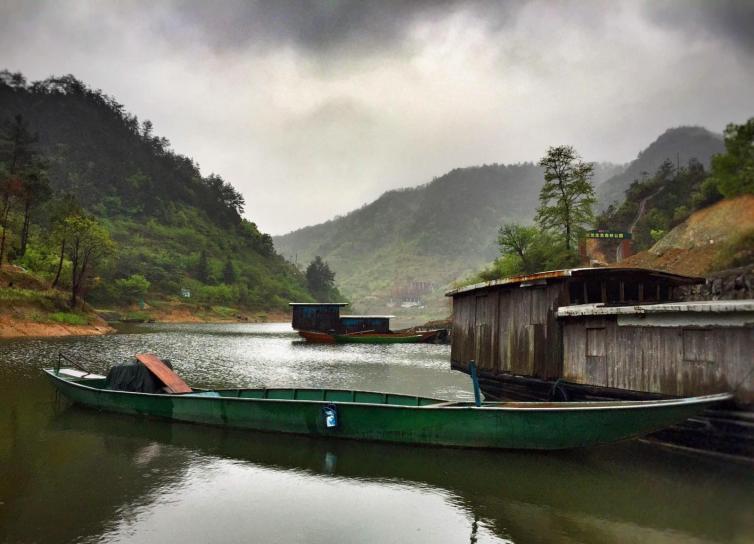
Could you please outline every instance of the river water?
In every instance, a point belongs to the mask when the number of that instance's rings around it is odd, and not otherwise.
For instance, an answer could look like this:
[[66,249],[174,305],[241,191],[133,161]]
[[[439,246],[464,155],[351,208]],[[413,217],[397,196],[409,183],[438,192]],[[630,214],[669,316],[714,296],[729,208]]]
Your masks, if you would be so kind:
[[468,376],[449,370],[449,347],[432,345],[348,346],[309,345],[301,342],[287,325],[142,325],[125,328],[116,336],[0,341],[0,542],[258,543],[401,543],[658,542],[754,542],[754,468],[664,450],[636,441],[590,449],[547,453],[485,451],[397,446],[245,432],[102,413],[70,405],[56,396],[39,369],[53,365],[59,350],[95,361],[90,370],[101,372],[137,352],[150,351],[171,359],[177,371],[192,385],[207,387],[299,386],[367,389],[457,399],[472,399]]

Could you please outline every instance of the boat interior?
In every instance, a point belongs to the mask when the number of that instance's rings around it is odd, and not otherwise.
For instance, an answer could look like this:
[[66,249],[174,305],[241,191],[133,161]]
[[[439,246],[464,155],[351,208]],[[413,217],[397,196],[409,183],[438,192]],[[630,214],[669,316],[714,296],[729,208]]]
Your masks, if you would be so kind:
[[[291,388],[228,389],[220,389],[210,390],[195,388],[191,393],[171,394],[171,396],[190,396],[251,399],[290,400],[336,402],[347,402],[404,406],[420,406],[435,405],[439,403],[445,404],[444,400],[418,396],[354,390]],[[98,389],[106,389],[106,380],[104,376],[88,374],[73,369],[60,369],[57,376],[68,381]]]
[[[449,407],[471,407],[476,405],[473,401],[451,401],[411,395],[353,390],[296,388],[217,389],[211,390],[196,388],[189,393],[164,394],[174,396],[209,397],[218,398],[287,400],[373,404],[382,405],[442,408]],[[658,406],[691,402],[728,400],[731,394],[718,394],[691,398],[676,398],[648,401],[593,401],[571,402],[532,402],[502,401],[482,402],[479,406],[489,408],[539,409],[620,408]],[[60,379],[94,388],[106,390],[106,377],[70,369],[60,369],[57,373],[53,370],[48,371]]]

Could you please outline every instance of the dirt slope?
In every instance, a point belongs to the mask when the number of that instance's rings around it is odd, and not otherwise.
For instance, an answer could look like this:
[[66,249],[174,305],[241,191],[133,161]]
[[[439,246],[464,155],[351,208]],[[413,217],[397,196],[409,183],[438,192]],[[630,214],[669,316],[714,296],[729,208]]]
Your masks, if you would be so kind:
[[744,195],[733,199],[727,199],[694,213],[685,221],[669,232],[649,250],[635,255],[623,261],[620,266],[632,266],[652,268],[683,274],[702,276],[725,266],[725,255],[734,241],[745,234],[754,232],[754,195]]

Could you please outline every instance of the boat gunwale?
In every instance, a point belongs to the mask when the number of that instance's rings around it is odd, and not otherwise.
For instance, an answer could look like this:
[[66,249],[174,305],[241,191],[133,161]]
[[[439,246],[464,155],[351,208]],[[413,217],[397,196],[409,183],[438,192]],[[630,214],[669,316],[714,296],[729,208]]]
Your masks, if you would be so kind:
[[68,379],[61,377],[52,369],[42,369],[52,378],[86,390],[110,393],[165,398],[180,398],[188,396],[192,399],[235,401],[289,402],[319,404],[340,404],[389,408],[429,410],[471,410],[505,412],[567,412],[578,411],[652,409],[721,402],[734,398],[732,393],[720,393],[698,396],[642,401],[594,401],[562,403],[562,406],[553,406],[553,402],[542,401],[534,402],[498,402],[484,403],[480,406],[476,406],[473,401],[445,401],[428,397],[422,397],[400,393],[390,393],[374,391],[318,388],[233,388],[200,390],[199,393],[207,391],[282,390],[315,390],[355,392],[391,395],[420,399],[437,400],[437,403],[418,406],[346,401],[303,399],[280,399],[200,396],[192,393],[149,393],[104,389],[89,386],[75,380],[84,380],[88,378]]
[[[253,398],[200,396],[195,393],[231,391],[274,391],[287,390],[310,391],[328,391],[354,393],[362,393],[430,400],[437,402],[434,404],[449,402],[446,400],[401,393],[378,391],[345,389],[323,388],[289,387],[261,388],[217,388],[213,389],[195,388],[191,393],[151,393],[132,391],[123,391],[93,387],[81,382],[90,379],[100,380],[103,378],[75,378],[67,379],[59,375],[52,369],[43,368],[43,371],[53,378],[88,390],[133,395],[143,395],[151,397],[179,398],[187,396],[193,399],[248,401],[273,401],[296,402],[310,402],[324,404],[329,404],[333,403],[378,406],[421,408],[434,405],[415,406],[405,405],[388,405],[388,404],[333,400],[299,399]],[[455,402],[467,402],[465,401],[451,401]]]

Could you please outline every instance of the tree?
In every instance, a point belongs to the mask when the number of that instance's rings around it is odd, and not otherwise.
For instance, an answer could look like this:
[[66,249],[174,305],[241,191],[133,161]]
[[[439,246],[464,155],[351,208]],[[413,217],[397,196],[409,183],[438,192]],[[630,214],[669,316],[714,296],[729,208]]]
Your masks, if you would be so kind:
[[34,147],[38,140],[38,136],[30,131],[27,124],[22,115],[19,114],[14,117],[13,121],[4,123],[3,131],[0,135],[0,160],[6,163],[9,175],[15,175],[22,171],[26,166],[32,162],[35,156]]
[[308,266],[305,273],[309,289],[315,296],[324,297],[328,296],[329,292],[334,288],[334,281],[335,273],[331,271],[327,262],[323,261],[320,256],[316,256],[315,258]]
[[2,263],[6,247],[8,224],[14,201],[23,195],[24,176],[36,157],[33,147],[38,140],[37,136],[31,133],[26,122],[21,115],[16,115],[12,122],[6,122],[0,135],[0,159],[4,164],[0,186],[1,199],[0,210],[0,227],[2,231],[0,238],[0,266]]
[[210,273],[207,252],[203,249],[200,253],[195,272],[196,278],[203,283],[209,283]]
[[0,267],[2,264],[6,248],[7,233],[10,216],[10,212],[13,205],[14,199],[18,198],[21,192],[22,182],[17,176],[9,176],[5,175],[0,181],[0,214],[0,227],[3,231],[0,235]]
[[593,173],[593,164],[583,162],[573,147],[569,146],[549,147],[546,155],[540,160],[539,166],[545,169],[544,176],[545,182],[540,192],[540,205],[537,211],[536,219],[542,229],[563,236],[566,250],[570,251],[578,242],[578,237],[584,226],[591,223],[593,219],[592,207],[596,201],[594,190],[591,180]]
[[224,266],[223,271],[223,280],[225,284],[230,285],[236,283],[237,279],[237,274],[232,261],[229,256]]
[[52,192],[46,175],[40,163],[35,163],[23,179],[19,198],[23,205],[24,211],[19,251],[17,256],[22,256],[25,254],[28,241],[32,212],[34,207],[50,199]]
[[146,294],[150,286],[150,282],[142,275],[138,274],[134,274],[126,278],[122,278],[115,281],[114,286],[118,294],[119,298],[127,302],[135,302],[141,300]]
[[60,247],[59,258],[55,276],[51,286],[52,289],[56,288],[60,279],[66,252],[66,219],[70,217],[82,215],[82,209],[74,197],[70,194],[66,194],[61,198],[54,200],[49,211],[50,239],[53,246]]
[[741,125],[729,124],[724,132],[726,152],[713,157],[711,163],[711,180],[723,196],[729,198],[748,193],[754,193],[754,118]]
[[74,307],[87,280],[101,260],[113,250],[113,243],[110,238],[108,231],[94,219],[86,216],[71,216],[65,219],[63,227],[64,233],[63,240],[72,266],[71,277],[71,293],[70,306]]
[[530,273],[535,271],[530,269],[531,265],[529,254],[539,233],[535,227],[529,227],[510,223],[504,225],[499,228],[498,237],[498,244],[503,255],[510,253],[517,255],[521,260],[525,272]]
[[577,264],[577,256],[572,252],[564,248],[561,240],[547,231],[540,230],[535,227],[530,227],[514,224],[507,224],[500,227],[498,239],[501,255],[491,267],[481,272],[478,276],[482,281],[487,281],[517,274],[530,274],[546,270],[552,270],[570,267]]

